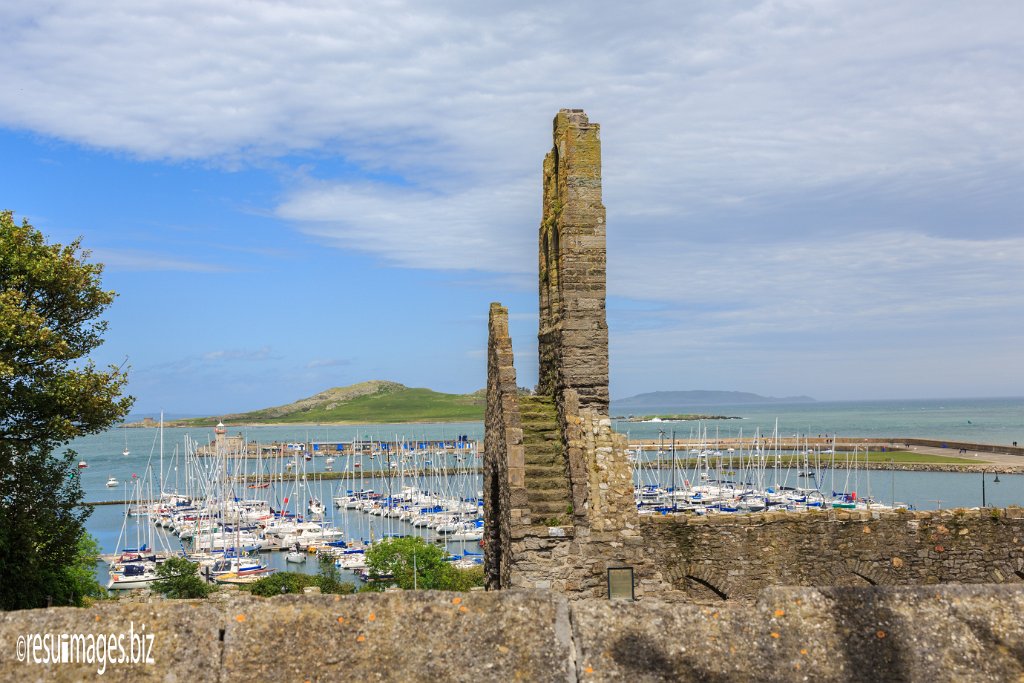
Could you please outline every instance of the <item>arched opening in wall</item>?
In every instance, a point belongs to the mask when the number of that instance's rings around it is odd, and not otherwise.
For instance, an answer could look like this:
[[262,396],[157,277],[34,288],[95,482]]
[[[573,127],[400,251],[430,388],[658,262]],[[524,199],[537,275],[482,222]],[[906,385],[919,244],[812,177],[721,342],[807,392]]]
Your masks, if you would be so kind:
[[711,591],[716,596],[723,601],[728,600],[727,594],[709,582],[705,580],[692,575],[685,575],[685,578]]

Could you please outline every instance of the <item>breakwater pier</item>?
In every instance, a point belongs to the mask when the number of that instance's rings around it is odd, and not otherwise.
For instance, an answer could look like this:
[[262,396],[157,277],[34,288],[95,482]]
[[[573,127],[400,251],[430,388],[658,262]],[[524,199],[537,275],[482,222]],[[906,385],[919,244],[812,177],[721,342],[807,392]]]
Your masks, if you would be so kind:
[[[683,452],[728,450],[739,451],[757,448],[784,451],[855,451],[919,450],[944,455],[957,455],[959,451],[1019,457],[1024,465],[1024,447],[1020,446],[911,437],[848,437],[802,436],[743,438],[729,437],[717,439],[670,438],[667,431],[663,438],[629,438],[629,448]],[[233,457],[253,458],[307,455],[314,457],[365,455],[397,456],[408,452],[426,452],[459,455],[484,452],[484,443],[470,438],[419,440],[415,439],[350,441],[270,442],[246,441],[239,435],[226,437],[220,446],[214,441],[198,447],[195,454],[205,457],[227,454]]]

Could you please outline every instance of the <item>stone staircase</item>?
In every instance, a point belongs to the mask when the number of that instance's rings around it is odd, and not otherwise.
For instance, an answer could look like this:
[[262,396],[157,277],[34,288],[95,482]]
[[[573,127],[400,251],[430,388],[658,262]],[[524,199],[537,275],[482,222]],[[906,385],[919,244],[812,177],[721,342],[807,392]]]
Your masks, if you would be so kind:
[[572,518],[570,489],[567,477],[557,413],[553,398],[548,396],[520,396],[520,407],[525,455],[525,482],[532,525],[558,526],[570,524]]

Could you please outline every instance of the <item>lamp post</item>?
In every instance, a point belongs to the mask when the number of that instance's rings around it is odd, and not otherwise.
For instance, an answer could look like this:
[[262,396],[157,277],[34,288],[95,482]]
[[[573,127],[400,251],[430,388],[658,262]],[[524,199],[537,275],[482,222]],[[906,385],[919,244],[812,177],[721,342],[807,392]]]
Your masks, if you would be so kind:
[[[985,478],[986,470],[982,470],[982,508],[987,507],[986,500]],[[994,485],[995,484],[1001,483],[997,473],[993,481]]]
[[891,482],[891,500],[893,509],[895,509],[895,472],[894,459],[890,458]]

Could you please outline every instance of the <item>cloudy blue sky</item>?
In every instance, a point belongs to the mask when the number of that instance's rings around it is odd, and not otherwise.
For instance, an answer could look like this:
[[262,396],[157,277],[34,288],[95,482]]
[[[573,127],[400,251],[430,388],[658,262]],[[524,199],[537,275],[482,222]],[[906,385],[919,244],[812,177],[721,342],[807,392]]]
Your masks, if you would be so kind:
[[109,312],[110,332],[97,360],[129,364],[138,409],[211,414],[286,402],[334,386],[378,377],[458,393],[484,386],[487,304],[498,299],[510,307],[521,385],[536,381],[535,241],[540,215],[540,163],[550,144],[550,120],[560,107],[583,107],[601,125],[609,238],[609,302],[613,397],[666,389],[717,389],[834,399],[1021,395],[1024,391],[1024,117],[1024,2],[858,1],[418,3],[59,0],[0,4],[5,47],[0,66],[0,202],[59,242],[81,235],[120,296]]

